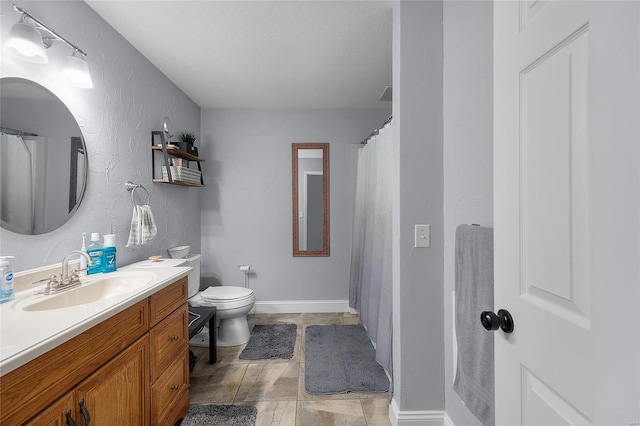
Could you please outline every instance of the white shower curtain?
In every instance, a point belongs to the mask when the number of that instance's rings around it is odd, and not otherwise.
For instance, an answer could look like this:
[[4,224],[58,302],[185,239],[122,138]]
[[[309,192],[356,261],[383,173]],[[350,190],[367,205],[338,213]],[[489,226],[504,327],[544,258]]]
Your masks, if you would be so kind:
[[4,226],[13,231],[32,235],[34,227],[34,214],[32,168],[32,160],[31,153],[22,137],[2,133],[0,143],[0,192],[2,199],[0,213]]
[[391,237],[392,227],[391,216],[392,212],[391,179],[392,133],[389,123],[360,150],[358,162],[356,197],[353,226],[350,287],[350,306],[360,311],[360,318],[376,348],[376,359],[391,375],[392,371],[392,292]]

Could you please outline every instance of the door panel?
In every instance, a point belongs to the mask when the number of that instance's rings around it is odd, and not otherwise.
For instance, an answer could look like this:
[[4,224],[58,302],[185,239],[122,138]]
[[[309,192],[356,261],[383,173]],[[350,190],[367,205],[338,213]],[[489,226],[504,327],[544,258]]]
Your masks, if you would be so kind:
[[523,425],[565,425],[588,424],[589,420],[584,417],[562,398],[558,393],[548,386],[525,368],[523,368],[522,377],[524,391],[523,418],[524,420]]
[[496,385],[496,424],[586,424],[592,416],[592,347],[590,313],[590,261],[588,93],[589,69],[589,5],[581,2],[521,1],[517,2],[494,2],[494,123],[495,309],[508,309],[514,317],[515,331],[510,335],[499,332],[495,339]]
[[590,291],[588,265],[588,185],[587,106],[584,95],[587,91],[588,47],[588,32],[584,28],[520,73],[521,163],[520,191],[522,202],[520,209],[522,234],[521,248],[523,257],[522,274],[522,293],[537,299],[559,315],[575,319],[584,319],[580,324],[588,328],[589,296]]

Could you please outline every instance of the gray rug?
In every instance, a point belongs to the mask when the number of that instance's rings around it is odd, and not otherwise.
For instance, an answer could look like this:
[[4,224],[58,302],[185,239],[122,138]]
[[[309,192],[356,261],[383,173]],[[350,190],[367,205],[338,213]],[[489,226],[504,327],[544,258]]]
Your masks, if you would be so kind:
[[296,332],[297,328],[295,324],[270,324],[268,325],[255,325],[251,333],[250,338],[246,346],[239,356],[240,359],[246,360],[269,359],[288,359],[292,358],[296,339]]
[[202,405],[192,407],[182,421],[181,426],[200,426],[217,425],[240,426],[254,426],[256,421],[257,411],[256,407],[252,406],[237,405]]
[[389,381],[383,368],[375,360],[375,351],[362,325],[315,325],[305,328],[305,388],[308,393],[315,394],[331,394],[351,392],[384,392],[389,390]]

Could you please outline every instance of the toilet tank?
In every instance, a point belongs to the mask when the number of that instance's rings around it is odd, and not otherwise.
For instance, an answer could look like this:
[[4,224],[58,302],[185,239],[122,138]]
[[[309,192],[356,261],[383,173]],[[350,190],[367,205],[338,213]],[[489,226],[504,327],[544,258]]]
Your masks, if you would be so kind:
[[193,254],[185,257],[187,263],[183,266],[189,266],[193,268],[188,277],[188,297],[191,298],[199,291],[200,285],[201,259],[201,254]]

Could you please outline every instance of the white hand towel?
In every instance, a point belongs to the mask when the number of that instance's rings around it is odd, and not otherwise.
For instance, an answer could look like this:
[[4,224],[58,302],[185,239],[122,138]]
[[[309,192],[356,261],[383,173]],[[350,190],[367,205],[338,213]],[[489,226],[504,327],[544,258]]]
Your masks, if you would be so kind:
[[153,241],[157,233],[157,227],[150,206],[146,205],[141,206],[135,205],[133,211],[129,239],[125,247],[141,246],[149,243]]
[[155,238],[157,234],[157,228],[155,220],[149,205],[144,205],[140,207],[141,211],[142,229],[142,245],[152,242]]

